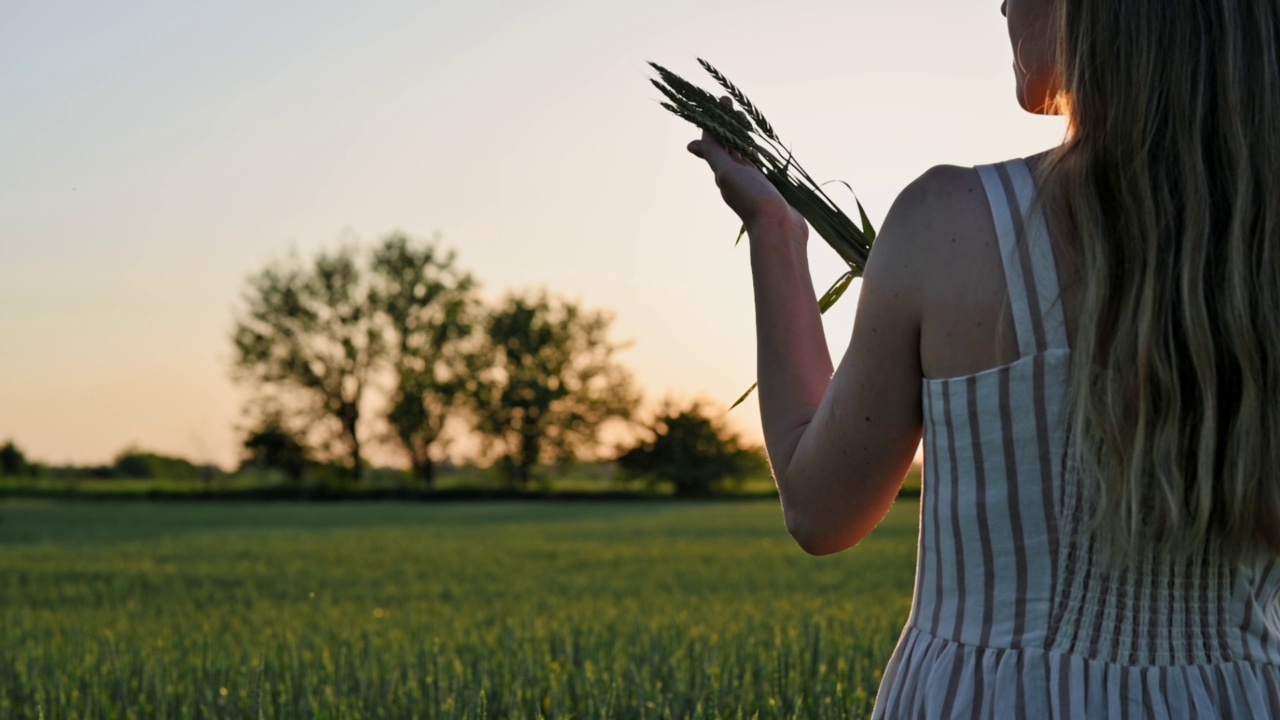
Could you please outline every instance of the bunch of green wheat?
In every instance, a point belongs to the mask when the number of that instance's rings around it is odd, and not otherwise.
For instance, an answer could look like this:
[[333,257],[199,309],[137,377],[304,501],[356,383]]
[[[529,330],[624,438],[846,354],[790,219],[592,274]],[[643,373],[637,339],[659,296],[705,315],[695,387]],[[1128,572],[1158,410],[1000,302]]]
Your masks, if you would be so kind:
[[[679,117],[695,125],[757,167],[791,206],[795,208],[848,265],[848,269],[819,300],[819,309],[824,313],[842,296],[854,277],[861,276],[876,233],[860,203],[856,200],[861,222],[860,227],[838,208],[784,146],[769,122],[743,92],[707,61],[699,59],[699,63],[738,105],[739,110],[726,107],[714,94],[700,88],[656,63],[649,63],[661,77],[650,81],[669,100],[661,105]],[[733,405],[739,404],[753,391],[754,386]],[[738,236],[739,241],[745,232],[745,226]]]

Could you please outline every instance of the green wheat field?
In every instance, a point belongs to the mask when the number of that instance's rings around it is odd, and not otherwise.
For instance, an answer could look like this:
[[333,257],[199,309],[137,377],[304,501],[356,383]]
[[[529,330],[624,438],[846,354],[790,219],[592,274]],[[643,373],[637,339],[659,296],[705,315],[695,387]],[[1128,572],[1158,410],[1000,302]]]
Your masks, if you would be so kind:
[[904,498],[874,535],[856,549],[826,558],[808,557],[786,536],[776,500],[684,502],[363,503],[0,502],[0,718],[848,718],[869,714],[880,675],[909,610],[918,503]]

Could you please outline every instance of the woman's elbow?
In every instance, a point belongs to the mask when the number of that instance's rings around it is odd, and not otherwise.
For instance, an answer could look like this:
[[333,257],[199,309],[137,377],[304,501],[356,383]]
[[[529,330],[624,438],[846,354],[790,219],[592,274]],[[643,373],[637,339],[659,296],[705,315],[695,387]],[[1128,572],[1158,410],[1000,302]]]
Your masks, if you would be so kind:
[[784,515],[787,531],[800,548],[810,555],[815,556],[823,556],[837,553],[846,549],[853,544],[839,534],[820,527],[810,520],[793,511],[786,511]]

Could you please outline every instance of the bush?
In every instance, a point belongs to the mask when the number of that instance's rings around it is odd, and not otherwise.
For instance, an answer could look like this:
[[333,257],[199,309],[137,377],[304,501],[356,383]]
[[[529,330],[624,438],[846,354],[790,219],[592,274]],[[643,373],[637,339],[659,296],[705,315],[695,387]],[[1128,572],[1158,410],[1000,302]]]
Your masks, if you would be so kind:
[[697,401],[684,408],[666,400],[648,430],[649,438],[642,440],[619,457],[618,462],[624,478],[673,483],[677,495],[684,496],[708,495],[734,481],[738,482],[764,468],[764,461],[758,450],[745,447],[737,436],[724,428]]
[[138,479],[152,479],[195,480],[208,479],[209,468],[197,466],[186,459],[142,451],[135,448],[125,450],[119,455],[111,469],[111,475],[115,477]]
[[279,415],[268,415],[257,429],[251,431],[244,441],[246,456],[241,466],[241,472],[249,469],[279,470],[292,482],[299,483],[309,467],[313,464],[307,448],[298,438],[296,434],[288,429]]
[[29,467],[23,452],[10,440],[0,447],[0,476],[7,477],[22,477],[28,475]]

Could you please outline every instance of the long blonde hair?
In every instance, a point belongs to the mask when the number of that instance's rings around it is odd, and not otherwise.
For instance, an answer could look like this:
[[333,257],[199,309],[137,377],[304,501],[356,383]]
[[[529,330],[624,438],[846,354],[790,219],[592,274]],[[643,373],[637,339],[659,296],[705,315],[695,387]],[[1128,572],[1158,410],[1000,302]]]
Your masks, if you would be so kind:
[[1059,0],[1056,18],[1057,56],[1062,92],[1057,103],[1070,122],[1067,140],[1046,159],[1040,178],[1048,220],[1055,233],[1074,242],[1082,309],[1074,337],[1068,413],[1072,465],[1078,470],[1093,530],[1114,556],[1130,559],[1150,543],[1190,548],[1216,542],[1236,553],[1259,549],[1280,552],[1280,245],[1280,2],[1266,0]]

